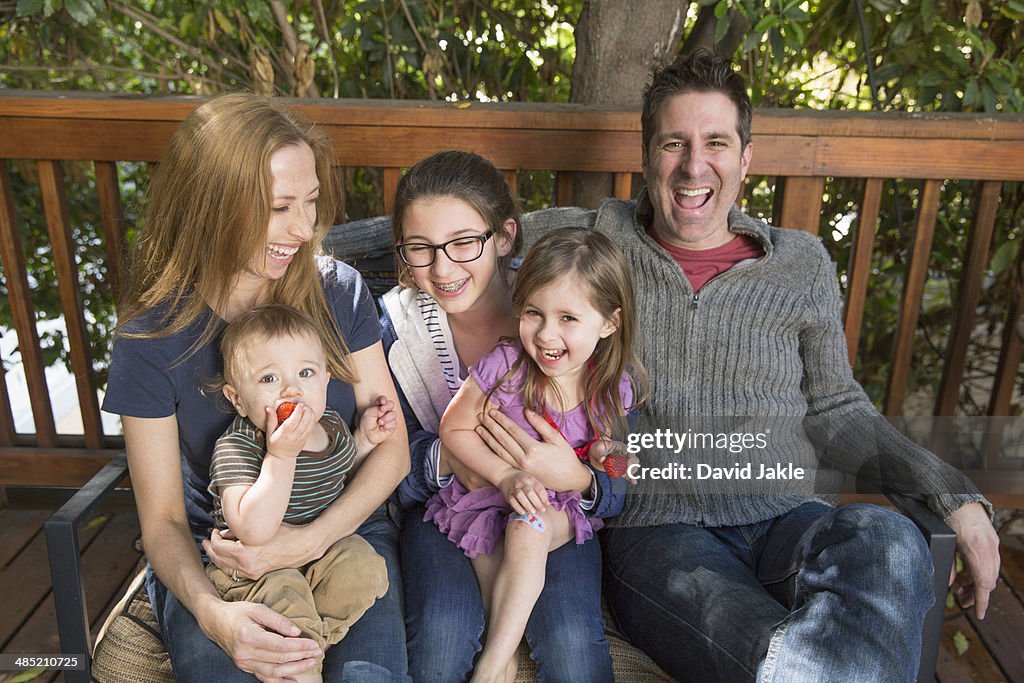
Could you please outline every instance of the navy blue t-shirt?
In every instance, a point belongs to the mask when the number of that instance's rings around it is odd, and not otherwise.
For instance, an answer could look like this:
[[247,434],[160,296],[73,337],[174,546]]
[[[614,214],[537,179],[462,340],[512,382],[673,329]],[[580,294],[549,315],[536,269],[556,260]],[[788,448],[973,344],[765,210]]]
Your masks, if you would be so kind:
[[[210,514],[213,504],[208,490],[210,463],[215,442],[232,420],[235,411],[221,395],[203,391],[203,386],[223,371],[219,350],[219,335],[183,360],[184,355],[200,337],[213,313],[208,307],[204,314],[186,329],[172,336],[144,339],[114,338],[108,386],[102,409],[110,413],[143,418],[157,418],[176,415],[178,426],[186,510],[193,533],[200,540],[208,536],[213,525]],[[382,339],[378,317],[369,291],[357,271],[342,262],[322,257],[318,261],[327,300],[350,352],[365,349]],[[354,395],[351,386],[332,378],[328,386],[328,402],[351,427],[355,416]],[[124,326],[128,332],[146,331],[158,326],[162,311],[154,310]]]

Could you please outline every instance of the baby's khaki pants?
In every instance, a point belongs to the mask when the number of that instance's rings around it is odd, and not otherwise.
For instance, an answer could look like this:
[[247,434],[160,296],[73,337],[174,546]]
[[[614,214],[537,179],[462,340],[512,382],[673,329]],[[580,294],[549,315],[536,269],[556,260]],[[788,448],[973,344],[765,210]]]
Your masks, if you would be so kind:
[[[324,649],[342,640],[350,628],[389,588],[385,560],[360,536],[352,535],[337,542],[319,559],[297,569],[284,569],[273,571],[254,581],[243,579],[235,581],[212,563],[206,566],[207,574],[225,600],[259,602],[288,618],[302,630],[301,636],[313,639]],[[322,659],[317,666],[318,671],[322,665]]]

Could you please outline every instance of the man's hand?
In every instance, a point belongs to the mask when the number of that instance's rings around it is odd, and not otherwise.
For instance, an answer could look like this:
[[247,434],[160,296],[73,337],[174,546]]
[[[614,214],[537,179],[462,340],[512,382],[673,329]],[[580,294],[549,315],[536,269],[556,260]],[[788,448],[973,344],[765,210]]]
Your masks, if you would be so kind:
[[977,618],[983,619],[987,610],[990,593],[995,589],[999,573],[1000,559],[998,550],[999,538],[989,519],[986,509],[979,503],[973,503],[962,506],[952,513],[945,521],[956,534],[956,549],[964,561],[965,573],[957,578],[955,561],[950,576],[950,586],[957,584],[954,594],[959,604],[965,609],[974,606]]
[[541,441],[536,440],[510,418],[497,410],[489,410],[481,417],[481,426],[475,430],[493,452],[515,468],[532,474],[547,488],[558,491],[588,491],[592,480],[589,471],[582,464],[572,448],[555,428],[551,427],[544,418],[530,410],[525,411],[526,418],[541,437]]
[[623,477],[632,485],[636,485],[637,480],[628,475],[629,467],[634,464],[639,464],[639,460],[636,455],[629,453],[626,444],[621,442],[608,439],[600,439],[591,446],[588,452],[588,457],[593,467],[600,471],[605,471],[604,466],[604,462],[609,454],[616,453],[626,455],[627,459],[627,474]]
[[291,676],[308,672],[323,653],[314,640],[299,637],[300,629],[288,619],[262,604],[242,601],[225,602],[216,606],[211,627],[204,630],[211,639],[226,652],[240,670],[254,674],[258,679],[267,683],[275,683],[290,680]]

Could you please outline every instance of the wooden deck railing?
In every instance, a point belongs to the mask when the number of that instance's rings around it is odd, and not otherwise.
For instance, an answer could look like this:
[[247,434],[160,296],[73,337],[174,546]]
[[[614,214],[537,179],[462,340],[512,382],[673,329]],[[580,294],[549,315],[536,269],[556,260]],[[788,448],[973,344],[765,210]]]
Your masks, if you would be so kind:
[[[0,484],[81,485],[122,444],[119,437],[103,433],[63,182],[62,161],[93,162],[110,279],[117,286],[124,229],[117,162],[157,162],[173,129],[201,100],[190,98],[140,98],[71,93],[0,91],[0,172],[0,255],[36,427],[35,434],[16,433],[6,383],[0,383]],[[754,154],[750,174],[774,177],[775,200],[771,216],[776,224],[817,233],[822,222],[823,195],[827,178],[864,178],[847,276],[845,326],[853,362],[860,339],[884,181],[895,178],[921,182],[884,411],[900,415],[911,370],[914,334],[918,324],[937,218],[944,211],[939,193],[944,180],[978,180],[968,249],[956,291],[958,297],[934,414],[952,415],[956,407],[982,285],[992,252],[995,221],[1003,183],[1024,181],[1024,117],[963,115],[911,116],[757,110],[754,119]],[[518,170],[542,169],[558,173],[552,204],[572,204],[572,172],[595,171],[614,173],[614,195],[625,198],[633,194],[632,177],[642,169],[638,111],[601,111],[567,105],[475,105],[464,107],[416,102],[298,101],[293,104],[331,133],[338,166],[383,168],[384,208],[388,212],[401,171],[434,150],[453,148],[472,150],[492,159],[515,187]],[[9,158],[35,162],[57,274],[83,425],[82,436],[56,433],[30,292],[19,222],[6,163]],[[1020,275],[1015,279],[987,414],[1008,416],[1023,353],[1012,324],[1024,313]]]

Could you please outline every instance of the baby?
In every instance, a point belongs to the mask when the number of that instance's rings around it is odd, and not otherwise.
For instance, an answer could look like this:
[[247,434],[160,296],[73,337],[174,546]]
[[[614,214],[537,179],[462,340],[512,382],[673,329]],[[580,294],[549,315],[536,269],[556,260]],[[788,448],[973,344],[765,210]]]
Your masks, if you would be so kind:
[[[354,436],[338,413],[327,405],[329,376],[323,342],[314,322],[303,313],[281,305],[266,305],[240,315],[227,326],[220,344],[225,369],[219,387],[238,413],[216,444],[210,469],[215,525],[244,543],[259,545],[271,542],[282,523],[297,525],[309,523],[334,502],[343,489],[349,471],[396,429],[395,405],[382,396],[363,413]],[[324,649],[340,641],[352,626],[389,587],[385,562],[364,539],[354,534],[335,543],[322,558],[299,568],[273,571],[253,581],[226,574],[211,563],[206,572],[225,599],[261,602],[287,617]],[[321,681],[322,658],[314,671],[295,680]]]

